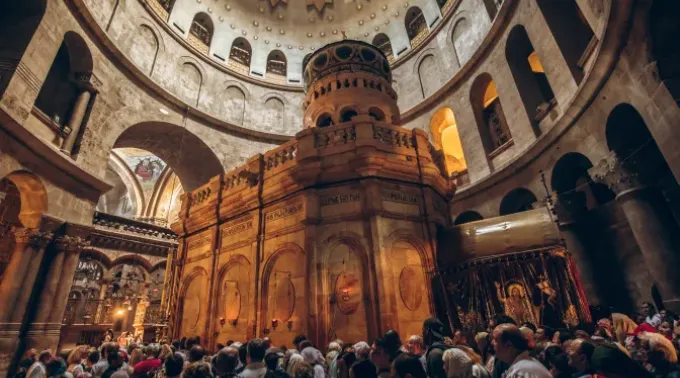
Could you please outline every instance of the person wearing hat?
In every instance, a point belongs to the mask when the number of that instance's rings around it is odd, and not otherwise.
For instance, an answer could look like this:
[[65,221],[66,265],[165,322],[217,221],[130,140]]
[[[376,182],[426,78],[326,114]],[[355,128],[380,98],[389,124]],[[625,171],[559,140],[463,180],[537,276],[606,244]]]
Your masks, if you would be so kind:
[[424,364],[428,377],[433,378],[446,378],[447,376],[443,364],[443,352],[451,347],[444,342],[445,334],[445,328],[443,323],[435,317],[424,320],[422,334],[424,344],[427,348],[425,353],[421,358]]
[[606,376],[608,378],[652,378],[653,375],[632,359],[615,344],[605,344],[596,347],[592,355],[591,361],[592,367],[598,374]]

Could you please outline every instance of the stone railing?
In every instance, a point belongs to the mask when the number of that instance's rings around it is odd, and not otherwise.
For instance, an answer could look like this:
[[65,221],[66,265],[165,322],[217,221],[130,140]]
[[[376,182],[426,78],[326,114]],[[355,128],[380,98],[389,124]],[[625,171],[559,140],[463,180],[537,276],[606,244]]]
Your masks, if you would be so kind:
[[203,42],[203,41],[193,34],[189,33],[187,40],[188,44],[193,47],[200,52],[208,56],[210,47]]
[[345,145],[356,140],[356,127],[351,123],[348,123],[326,128],[320,128],[315,131],[315,148],[323,149],[338,145]]
[[150,237],[171,240],[176,240],[177,236],[173,231],[165,227],[148,223],[99,212],[95,212],[92,223],[94,225],[113,230]]
[[408,148],[414,148],[415,144],[414,138],[410,130],[394,126],[387,127],[374,124],[373,127],[373,138],[383,144],[390,146]]
[[250,68],[247,66],[235,60],[230,58],[227,62],[227,67],[233,70],[234,71],[244,75],[247,76],[250,74]]
[[426,39],[430,32],[430,30],[426,27],[424,27],[411,41],[411,48],[414,49],[418,46]]
[[268,152],[264,156],[264,165],[265,171],[269,171],[277,167],[289,165],[295,161],[295,157],[297,152],[297,140],[292,140],[275,149]]

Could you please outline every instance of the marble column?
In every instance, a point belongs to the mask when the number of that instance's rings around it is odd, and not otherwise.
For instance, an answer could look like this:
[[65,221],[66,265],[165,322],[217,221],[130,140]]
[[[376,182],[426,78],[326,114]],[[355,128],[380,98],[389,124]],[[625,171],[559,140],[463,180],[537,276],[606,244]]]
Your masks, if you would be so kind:
[[610,187],[617,194],[616,198],[626,217],[644,258],[646,264],[661,293],[665,308],[676,312],[680,310],[680,275],[676,271],[680,265],[680,228],[675,220],[663,195],[658,188],[648,186],[641,182],[635,172],[628,171],[614,153],[603,160],[589,171],[593,180],[600,182]]
[[27,309],[30,297],[44,253],[45,248],[53,236],[51,232],[44,232],[37,229],[29,229],[19,228],[12,231],[15,242],[15,247],[10,261],[5,272],[5,276],[0,285],[0,300],[4,305],[0,306],[0,378],[5,377],[19,343],[19,334],[23,319]]
[[58,346],[63,316],[72,282],[78,262],[80,252],[87,244],[84,238],[65,235],[57,238],[53,246],[55,254],[48,270],[38,304],[35,317],[30,325],[25,337],[27,349],[31,348],[42,349],[50,348],[54,349]]
[[61,149],[62,152],[71,156],[77,138],[83,123],[89,102],[91,97],[91,92],[87,89],[83,89],[83,91],[79,94],[68,122],[68,127],[70,131],[69,135],[64,140]]

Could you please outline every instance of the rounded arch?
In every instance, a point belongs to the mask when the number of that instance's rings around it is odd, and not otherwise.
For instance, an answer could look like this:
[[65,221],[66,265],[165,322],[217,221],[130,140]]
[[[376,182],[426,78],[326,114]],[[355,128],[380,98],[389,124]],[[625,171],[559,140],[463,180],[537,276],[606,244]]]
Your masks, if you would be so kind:
[[13,73],[16,69],[35,33],[45,13],[47,0],[24,0],[20,1],[5,1],[0,4],[0,40],[4,41],[0,47],[0,56],[6,59],[2,62],[11,66],[4,66],[2,71],[4,71],[0,77],[0,96],[2,96],[9,83]]
[[151,270],[150,268],[149,272],[152,273],[160,269],[167,269],[167,260],[162,260],[152,265]]
[[232,255],[229,259],[218,271],[218,282],[222,281],[226,273],[233,267],[237,265],[244,265],[250,267],[251,263],[249,259],[243,255],[238,254],[236,255]]
[[[129,127],[123,131],[114,144],[113,148],[134,147],[151,152],[167,163],[178,177],[185,191],[191,191],[223,172],[222,164],[210,147],[200,138],[185,128],[173,124],[161,122],[142,122]],[[162,138],[149,138],[149,135],[162,135]]]
[[241,90],[242,94],[243,93],[246,100],[250,100],[251,94],[247,87],[243,85],[241,81],[235,80],[228,80],[224,82],[224,86],[227,90],[231,87],[235,87]]
[[499,212],[499,216],[508,215],[526,211],[533,209],[537,199],[535,195],[529,190],[525,188],[515,188],[506,194],[501,201]]
[[142,267],[145,271],[147,278],[152,269],[152,265],[150,261],[138,254],[125,254],[127,255],[120,256],[114,259],[111,263],[111,268],[112,268],[118,265],[123,265],[127,264],[132,265],[136,265]]
[[427,23],[425,19],[424,15],[421,9],[417,6],[412,6],[407,10],[404,21],[408,37],[410,42],[413,43],[413,40],[422,33],[425,33],[428,29]]
[[92,260],[99,263],[102,267],[104,271],[107,271],[113,267],[113,260],[108,256],[102,252],[94,248],[86,248],[81,251],[80,256],[80,260]]
[[282,76],[287,76],[287,59],[284,53],[280,50],[276,49],[271,51],[268,55],[266,63],[266,73],[276,74]]
[[467,170],[467,166],[462,144],[453,111],[448,107],[443,107],[435,112],[430,121],[430,129],[435,147],[441,148],[445,155],[446,165],[449,174],[456,172],[463,172]]
[[552,169],[550,182],[552,190],[557,194],[560,204],[566,211],[573,212],[577,212],[581,210],[598,206],[613,200],[615,196],[611,190],[601,183],[593,182],[588,171],[594,166],[589,158],[577,152],[568,152],[559,158]]
[[501,150],[513,140],[503,112],[499,96],[492,76],[488,73],[482,73],[475,78],[471,86],[470,93],[470,101],[483,144],[486,151],[487,155],[492,155],[497,151]]
[[348,106],[340,110],[338,119],[339,119],[340,124],[341,123],[351,122],[354,117],[358,115],[358,110],[351,106]]
[[73,73],[91,74],[94,66],[91,52],[85,40],[77,33],[73,31],[69,31],[65,33],[63,41],[67,48],[69,53],[69,61]]
[[383,52],[388,59],[390,61],[394,59],[394,54],[390,38],[384,33],[378,33],[373,39],[372,44]]
[[471,38],[472,24],[466,16],[466,12],[459,12],[458,19],[451,23],[452,26],[449,31],[448,36],[449,36],[448,40],[452,45],[458,67],[462,67],[470,58],[475,49],[471,49],[468,44],[468,39]]
[[4,178],[11,182],[18,190],[20,204],[18,216],[19,221],[25,228],[39,228],[44,214],[48,211],[48,199],[47,192],[42,182],[39,177],[31,172],[21,170],[9,173]]
[[481,220],[485,219],[482,215],[477,212],[472,210],[468,210],[461,213],[457,216],[453,223],[455,225],[460,225],[464,224]]
[[182,280],[177,308],[178,312],[177,316],[178,334],[185,336],[200,336],[202,340],[206,337],[204,325],[208,315],[208,310],[206,304],[207,289],[208,273],[203,267],[195,266]]
[[[252,54],[252,49],[251,45],[248,40],[242,37],[237,37],[232,43],[230,50],[229,59],[229,63],[233,64],[234,63],[239,64],[249,69],[251,64]],[[248,75],[248,72],[244,73]]]
[[332,120],[332,115],[329,113],[324,113],[320,115],[319,115],[316,121],[316,127],[326,127],[334,125],[333,118]]
[[381,109],[378,107],[370,107],[368,111],[369,116],[373,117],[376,121],[384,122],[386,118],[385,112]]
[[203,12],[199,12],[193,18],[190,30],[190,34],[192,35],[209,47],[211,44],[214,33],[214,24],[211,18],[207,13]]

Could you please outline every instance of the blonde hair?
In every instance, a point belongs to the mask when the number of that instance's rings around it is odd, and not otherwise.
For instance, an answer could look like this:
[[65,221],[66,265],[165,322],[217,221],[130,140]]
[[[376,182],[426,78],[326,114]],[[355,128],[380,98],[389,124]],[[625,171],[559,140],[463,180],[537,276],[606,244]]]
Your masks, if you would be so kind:
[[87,358],[88,353],[88,349],[87,346],[82,345],[84,346],[78,346],[73,349],[70,353],[67,359],[67,367],[73,365],[79,364],[81,363],[83,359]]
[[163,361],[164,361],[166,357],[172,354],[173,354],[172,350],[168,344],[162,344],[160,348],[160,352],[158,358]]
[[468,368],[474,364],[473,360],[470,358],[466,352],[459,348],[451,348],[444,351],[442,358],[443,364],[446,367],[447,377],[452,378],[461,376]]
[[665,360],[673,365],[677,364],[678,360],[677,353],[671,341],[661,334],[656,333],[642,332],[640,339],[648,341],[650,350],[657,351],[663,353]]

